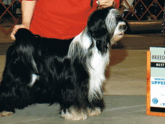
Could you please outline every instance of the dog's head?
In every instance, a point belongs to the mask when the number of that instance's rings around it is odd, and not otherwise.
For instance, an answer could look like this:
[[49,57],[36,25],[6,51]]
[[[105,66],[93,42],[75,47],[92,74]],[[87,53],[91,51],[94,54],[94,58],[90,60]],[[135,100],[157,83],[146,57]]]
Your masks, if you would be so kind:
[[126,27],[126,23],[123,20],[121,16],[121,15],[117,9],[111,8],[107,8],[102,10],[98,10],[94,12],[93,12],[89,18],[87,25],[88,30],[88,34],[90,37],[95,39],[97,48],[103,53],[107,52],[108,47],[113,44],[117,41],[121,39],[123,36],[127,26]]

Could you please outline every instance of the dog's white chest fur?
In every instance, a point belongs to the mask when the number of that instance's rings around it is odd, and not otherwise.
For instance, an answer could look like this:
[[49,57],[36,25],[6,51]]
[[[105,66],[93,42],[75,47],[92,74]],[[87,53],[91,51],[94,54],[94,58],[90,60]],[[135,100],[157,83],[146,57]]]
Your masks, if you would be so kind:
[[[74,39],[71,44],[69,49],[68,56],[71,57],[73,55],[74,49],[75,48],[74,45],[79,44],[83,50],[84,54],[88,54],[89,51],[91,51],[92,55],[91,57],[86,59],[86,63],[90,77],[89,80],[89,87],[88,96],[88,100],[91,101],[95,98],[99,97],[102,98],[102,89],[101,89],[103,81],[105,80],[105,69],[107,65],[108,63],[109,65],[109,51],[106,52],[108,53],[103,54],[100,52],[96,46],[96,42],[95,39],[91,39],[94,41],[92,42],[90,37],[88,36],[87,32],[87,28],[76,37]],[[89,49],[89,48],[93,42],[93,47]]]
[[109,62],[109,52],[107,52],[107,53],[103,55],[99,52],[97,48],[93,48],[92,53],[93,51],[93,55],[90,61],[89,70],[90,75],[89,92],[88,99],[91,101],[93,98],[98,97],[102,97],[102,91],[101,86],[102,88],[102,83],[104,82],[105,78],[105,69],[107,65]]

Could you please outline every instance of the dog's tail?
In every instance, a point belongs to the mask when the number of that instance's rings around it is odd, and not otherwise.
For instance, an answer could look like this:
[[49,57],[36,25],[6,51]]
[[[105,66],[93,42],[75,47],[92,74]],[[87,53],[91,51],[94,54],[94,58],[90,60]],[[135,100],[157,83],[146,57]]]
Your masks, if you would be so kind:
[[37,49],[36,46],[36,39],[35,37],[29,30],[25,29],[21,28],[23,29],[19,29],[15,35],[16,39],[16,40],[12,46],[10,47],[9,48],[7,52],[7,57],[8,61],[13,64],[20,63],[24,64],[24,67],[26,67],[26,69],[30,71],[34,74],[38,73],[37,64],[36,65],[36,60],[34,59],[38,54],[36,50]]
[[18,30],[15,35],[16,41],[20,41],[18,40],[22,39],[31,38],[29,37],[33,38],[34,36],[28,29],[22,28]]

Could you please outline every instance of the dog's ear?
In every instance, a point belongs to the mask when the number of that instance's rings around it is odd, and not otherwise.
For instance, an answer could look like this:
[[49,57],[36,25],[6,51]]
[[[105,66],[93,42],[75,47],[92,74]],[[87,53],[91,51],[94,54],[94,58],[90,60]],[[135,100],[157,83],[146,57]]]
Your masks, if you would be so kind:
[[96,41],[96,45],[98,49],[101,53],[106,53],[108,49],[108,44],[110,44],[110,35],[107,29],[107,27],[105,23],[105,19],[106,19],[108,13],[108,9],[103,9],[105,10],[99,10],[95,12],[92,14],[91,15],[88,21],[87,27],[88,29],[88,34],[90,37],[95,39]]
[[18,30],[15,35],[16,41],[18,41],[22,39],[31,38],[29,37],[33,38],[34,36],[28,29],[22,28]]

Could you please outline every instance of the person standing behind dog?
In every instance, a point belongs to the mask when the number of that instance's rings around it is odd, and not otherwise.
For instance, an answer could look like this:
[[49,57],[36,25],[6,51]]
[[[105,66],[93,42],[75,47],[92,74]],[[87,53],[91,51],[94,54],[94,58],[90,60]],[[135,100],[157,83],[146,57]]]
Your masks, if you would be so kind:
[[109,7],[114,7],[118,8],[119,6],[119,0],[71,0],[23,0],[21,1],[22,9],[22,23],[23,24],[15,25],[12,32],[10,36],[12,40],[15,40],[15,36],[14,36],[18,29],[23,28],[29,29],[33,34],[36,34],[41,36],[42,37],[60,39],[71,39],[83,31],[86,26],[88,18],[93,11],[97,10],[97,8],[101,9]]

